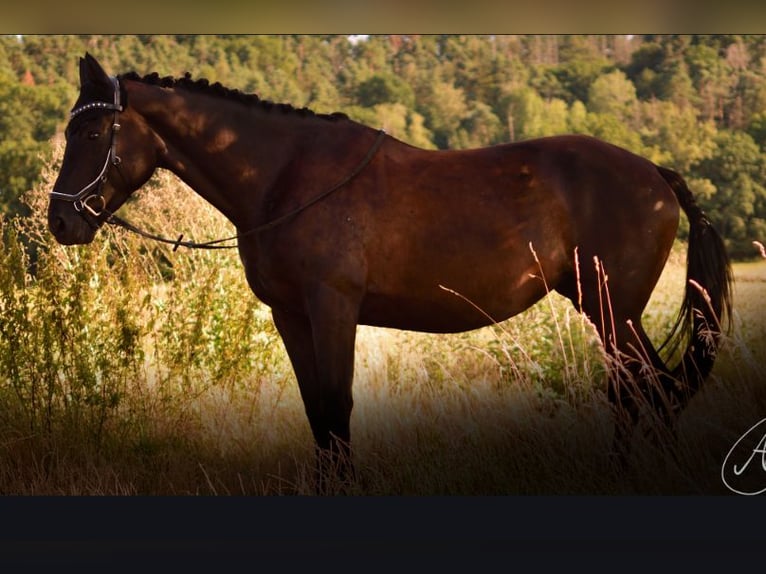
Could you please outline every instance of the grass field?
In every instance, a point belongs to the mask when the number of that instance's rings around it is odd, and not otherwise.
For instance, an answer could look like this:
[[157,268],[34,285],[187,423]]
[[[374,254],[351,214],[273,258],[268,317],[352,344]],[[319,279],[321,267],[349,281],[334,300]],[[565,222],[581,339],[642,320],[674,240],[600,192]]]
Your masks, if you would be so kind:
[[[6,225],[0,311],[0,492],[8,494],[150,494],[209,495],[311,494],[313,490],[313,444],[296,383],[267,311],[247,288],[235,253],[176,253],[113,230],[105,230],[93,245],[71,249],[55,245],[44,230],[44,193],[29,198],[35,215],[20,226],[39,253],[35,275],[11,225]],[[734,441],[766,413],[766,394],[761,366],[766,356],[762,302],[766,284],[766,261],[736,264],[735,330],[726,341],[711,379],[679,419],[677,435],[655,442],[637,432],[627,467],[617,466],[610,452],[613,424],[605,393],[605,366],[593,328],[566,302],[554,294],[523,314],[494,327],[456,335],[431,335],[360,327],[358,331],[352,433],[358,479],[345,493],[370,495],[495,494],[714,494],[727,492],[720,479],[720,464]],[[190,202],[188,191],[161,180],[132,207],[132,214],[162,233],[189,229],[199,237],[227,235],[227,224],[203,204]],[[684,278],[683,247],[678,245],[645,314],[644,323],[655,342],[665,337],[679,308]],[[185,205],[185,213],[168,211],[172,205]]]

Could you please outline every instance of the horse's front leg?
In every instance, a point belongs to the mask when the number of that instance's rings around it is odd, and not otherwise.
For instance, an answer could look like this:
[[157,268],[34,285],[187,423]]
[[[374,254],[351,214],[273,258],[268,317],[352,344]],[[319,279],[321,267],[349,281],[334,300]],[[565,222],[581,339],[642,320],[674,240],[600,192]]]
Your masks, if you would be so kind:
[[330,288],[320,286],[309,300],[309,316],[294,314],[273,310],[275,324],[282,337],[296,375],[309,422],[317,445],[317,465],[319,489],[327,493],[335,480],[343,484],[353,476],[350,448],[350,417],[353,404],[352,393],[355,336],[358,305],[354,305],[350,298]]

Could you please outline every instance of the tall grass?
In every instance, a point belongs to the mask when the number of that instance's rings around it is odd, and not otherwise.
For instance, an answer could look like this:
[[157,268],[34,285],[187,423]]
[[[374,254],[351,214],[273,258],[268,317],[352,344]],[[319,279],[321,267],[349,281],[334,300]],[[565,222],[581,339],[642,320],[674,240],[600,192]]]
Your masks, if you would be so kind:
[[[46,231],[47,192],[55,175],[56,157],[39,188],[28,195],[32,216],[2,224],[0,283],[0,492],[18,494],[305,494],[313,493],[313,444],[295,380],[267,310],[248,290],[236,251],[177,251],[112,228],[104,228],[90,246],[59,247]],[[616,466],[610,455],[614,419],[606,399],[606,362],[594,328],[566,301],[553,294],[522,315],[493,327],[455,335],[433,335],[359,327],[351,434],[359,480],[346,491],[352,494],[631,494],[724,493],[719,477],[720,463],[734,440],[766,412],[766,397],[759,368],[765,352],[759,303],[766,281],[766,264],[751,264],[738,273],[735,333],[727,342],[711,379],[680,419],[677,434],[658,444],[637,432],[627,467]],[[199,240],[228,236],[234,231],[219,214],[171,176],[159,174],[125,209],[128,218],[171,238],[182,232]],[[655,342],[664,339],[680,306],[684,277],[682,246],[674,252],[644,317],[644,325]]]

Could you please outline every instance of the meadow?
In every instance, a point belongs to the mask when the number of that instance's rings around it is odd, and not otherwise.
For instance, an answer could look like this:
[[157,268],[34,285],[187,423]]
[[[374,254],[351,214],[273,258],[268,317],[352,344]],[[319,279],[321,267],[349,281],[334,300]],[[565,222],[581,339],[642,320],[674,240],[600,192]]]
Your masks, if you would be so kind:
[[[313,443],[294,376],[267,309],[248,289],[236,251],[174,251],[170,248],[109,227],[90,246],[59,247],[45,229],[46,194],[55,176],[55,159],[45,173],[41,185],[26,196],[32,215],[3,223],[0,275],[0,493],[24,495],[268,495],[313,493]],[[679,419],[677,433],[655,441],[639,430],[635,435],[627,467],[616,465],[610,450],[614,422],[605,394],[606,365],[594,328],[569,303],[553,293],[522,315],[488,328],[454,335],[433,335],[362,327],[358,328],[352,435],[358,480],[343,492],[354,495],[610,494],[726,494],[720,478],[720,465],[733,442],[766,413],[766,397],[761,366],[766,358],[761,302],[766,286],[766,260],[735,264],[735,328],[725,342],[712,376]],[[218,213],[169,175],[159,173],[124,209],[127,218],[159,233],[203,240],[231,235],[232,228]],[[684,246],[678,242],[643,319],[650,336],[658,343],[668,333],[680,305],[684,279]]]

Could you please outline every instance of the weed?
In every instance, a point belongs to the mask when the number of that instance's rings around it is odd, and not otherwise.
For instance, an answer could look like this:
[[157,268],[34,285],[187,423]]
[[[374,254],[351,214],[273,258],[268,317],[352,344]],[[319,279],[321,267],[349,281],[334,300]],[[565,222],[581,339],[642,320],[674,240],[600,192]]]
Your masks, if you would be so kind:
[[[32,494],[275,494],[312,492],[314,463],[312,441],[296,382],[267,309],[249,292],[236,252],[176,252],[118,229],[104,228],[90,246],[58,246],[46,229],[47,190],[54,179],[55,157],[37,189],[27,194],[32,216],[2,223],[0,258],[0,492]],[[760,306],[766,281],[766,262],[738,267],[736,328],[724,345],[712,377],[681,417],[675,434],[653,443],[638,435],[629,467],[617,472],[609,459],[614,420],[605,394],[608,368],[596,328],[555,292],[520,316],[481,330],[452,335],[433,335],[360,327],[357,339],[355,402],[351,425],[358,482],[345,489],[352,494],[595,494],[720,493],[719,464],[742,428],[762,418],[766,402],[760,366],[766,356]],[[198,240],[232,235],[229,222],[171,176],[161,173],[125,208],[128,218],[164,235],[184,234]],[[672,325],[684,288],[683,248],[675,250],[642,320],[652,340],[662,340]]]

